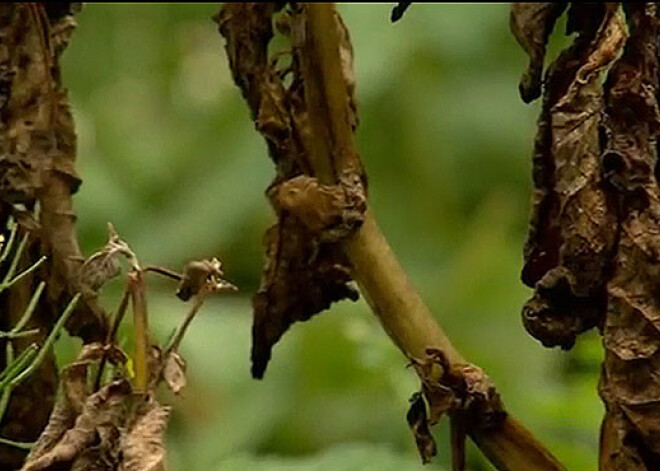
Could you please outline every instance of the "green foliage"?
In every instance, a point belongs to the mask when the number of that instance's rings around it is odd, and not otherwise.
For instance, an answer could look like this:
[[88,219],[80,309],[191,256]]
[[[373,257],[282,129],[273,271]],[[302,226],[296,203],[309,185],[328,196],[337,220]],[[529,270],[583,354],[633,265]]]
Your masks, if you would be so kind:
[[[104,244],[106,222],[111,220],[145,262],[158,261],[177,268],[187,259],[219,255],[229,278],[241,288],[240,297],[210,301],[193,326],[181,349],[189,364],[189,388],[177,401],[169,438],[173,469],[367,469],[365,462],[374,463],[374,469],[421,469],[405,418],[409,395],[418,387],[417,379],[362,303],[344,303],[304,325],[297,325],[277,347],[267,377],[259,383],[249,378],[250,296],[258,285],[263,254],[262,233],[273,220],[263,193],[273,174],[263,142],[252,127],[246,107],[230,78],[220,37],[209,17],[218,9],[210,4],[120,5],[88,4],[79,17],[79,27],[64,57],[64,79],[71,92],[79,138],[79,168],[85,182],[75,200],[84,252]],[[381,225],[413,281],[465,357],[485,368],[498,384],[507,407],[543,440],[570,469],[592,469],[596,467],[598,430],[602,409],[596,393],[600,349],[597,335],[582,339],[571,354],[545,350],[525,333],[518,313],[529,292],[518,282],[530,194],[530,155],[538,107],[521,104],[516,87],[527,60],[509,33],[506,4],[413,4],[399,23],[389,24],[390,5],[341,5],[354,44],[360,124],[357,141],[368,170],[370,199]],[[171,293],[154,293],[150,316],[164,338],[179,321],[181,306]],[[447,466],[447,430],[443,423],[435,429],[441,451],[435,466]],[[470,469],[490,469],[473,448]]]

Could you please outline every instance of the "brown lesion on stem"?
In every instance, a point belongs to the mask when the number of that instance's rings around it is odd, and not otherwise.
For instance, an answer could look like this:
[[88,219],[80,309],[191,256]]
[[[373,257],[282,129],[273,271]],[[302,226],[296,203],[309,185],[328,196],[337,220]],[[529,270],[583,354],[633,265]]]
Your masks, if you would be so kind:
[[[310,195],[323,185],[331,191],[343,191],[357,197],[352,201],[363,203],[349,207],[358,209],[359,222],[334,239],[332,247],[345,257],[348,273],[358,284],[362,293],[386,331],[407,358],[425,359],[428,348],[441,352],[446,364],[438,368],[458,369],[464,377],[471,368],[452,345],[412,285],[364,202],[366,179],[353,142],[353,131],[357,121],[354,106],[350,43],[348,32],[332,4],[296,4],[287,11],[293,45],[292,83],[286,88],[268,59],[267,47],[273,33],[273,17],[282,4],[225,4],[216,20],[227,42],[226,47],[234,79],[249,104],[257,129],[265,136],[271,156],[277,165],[278,173],[274,186],[291,184],[286,182],[294,177],[314,180],[314,188],[303,187]],[[485,420],[462,421],[456,431],[455,448],[460,455],[463,430],[471,436],[493,464],[502,470],[559,470],[564,468],[526,429],[498,406],[497,420],[489,426],[484,426]],[[282,221],[291,220],[304,225],[304,220],[312,221],[309,227],[322,228],[324,212],[312,203],[303,204],[295,197],[285,201],[293,204],[281,204],[283,190],[276,188],[268,193],[275,196],[275,206]],[[280,321],[270,310],[280,299],[258,294],[255,300],[255,325]],[[435,447],[424,436],[425,425],[414,421],[423,416],[418,398],[412,403],[417,409],[408,418],[417,424],[416,437],[428,451]],[[279,230],[279,244],[291,243],[292,233]],[[283,259],[271,255],[266,270],[266,281],[274,263]],[[279,274],[286,282],[291,266],[288,262]],[[461,456],[456,456],[453,463],[460,468],[462,461]],[[325,194],[322,202],[334,201]],[[303,319],[318,311],[311,309]],[[456,419],[458,413],[454,410],[449,413]],[[437,381],[445,380],[441,373]],[[278,293],[286,297],[287,291]]]

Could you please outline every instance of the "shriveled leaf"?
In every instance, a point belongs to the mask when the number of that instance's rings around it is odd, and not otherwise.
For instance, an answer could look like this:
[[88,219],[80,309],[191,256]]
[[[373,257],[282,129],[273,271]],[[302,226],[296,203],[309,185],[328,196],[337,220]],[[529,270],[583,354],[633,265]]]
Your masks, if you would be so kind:
[[413,434],[422,463],[429,463],[437,453],[437,447],[434,439],[430,431],[429,425],[427,417],[426,404],[421,393],[415,393],[410,400],[411,404],[406,417],[409,426]]
[[163,471],[166,451],[164,444],[164,435],[170,415],[171,408],[161,406],[156,400],[151,399],[140,406],[129,430],[122,434],[120,441],[121,452],[123,459],[119,471]]
[[657,5],[649,3],[626,4],[630,36],[622,56],[611,72],[606,85],[608,103],[604,123],[605,148],[603,155],[603,170],[619,208],[620,235],[612,269],[613,275],[607,286],[608,311],[603,331],[606,354],[599,390],[607,409],[603,427],[601,461],[605,470],[631,469],[654,470],[660,457],[660,381],[657,373],[660,368],[660,302],[657,295],[658,265],[660,261],[660,191],[657,178],[658,152],[656,138],[660,124],[658,108],[658,74],[660,70],[657,39],[660,29],[657,18]]
[[[499,394],[490,378],[479,368],[470,364],[450,364],[444,352],[435,348],[427,348],[426,357],[421,359],[412,359],[412,364],[421,380],[423,396],[429,406],[428,421],[424,404],[420,405],[417,398],[413,395],[413,405],[409,414],[413,413],[416,424],[423,418],[423,424],[435,425],[443,415],[449,415],[452,419],[455,436],[452,445],[454,460],[457,465],[463,462],[463,447],[461,442],[465,429],[489,429],[498,427],[507,416]],[[426,448],[427,442],[423,434],[424,428],[418,430],[411,425],[419,446]],[[420,448],[420,454],[425,463],[425,456]],[[420,407],[424,407],[423,417]],[[423,433],[419,439],[418,433]]]
[[266,236],[268,262],[262,284],[253,300],[254,314],[252,356],[252,375],[258,378],[262,377],[271,355],[272,347],[293,322],[306,320],[315,314],[329,307],[332,302],[343,299],[357,300],[358,292],[349,284],[351,280],[343,254],[336,244],[322,244],[312,237],[296,219],[290,216],[280,217],[279,224],[269,229]]
[[526,103],[533,101],[541,95],[541,85],[547,40],[554,27],[556,21],[566,8],[566,2],[515,2],[511,4],[510,19],[510,28],[514,36],[530,58],[529,66],[523,75],[520,81],[519,89],[522,100]]
[[223,278],[224,274],[221,262],[216,258],[208,260],[191,261],[186,266],[176,293],[179,298],[185,301],[196,295],[205,287],[210,291],[215,291],[223,289],[236,292],[237,288]]
[[163,378],[167,386],[173,393],[178,395],[186,387],[187,381],[185,372],[186,370],[186,361],[176,352],[174,351],[169,353],[165,361],[163,372]]
[[604,103],[600,71],[609,68],[615,60],[626,39],[625,28],[614,4],[598,9],[600,16],[593,18],[593,9],[572,8],[575,27],[579,33],[572,46],[561,54],[549,68],[544,99],[535,146],[534,163],[534,193],[532,218],[525,250],[525,261],[522,278],[527,285],[537,289],[523,309],[523,321],[527,330],[545,345],[571,348],[578,334],[602,322],[605,310],[604,294],[612,252],[617,238],[617,222],[616,209],[605,188],[601,163],[600,129]]
[[271,189],[273,206],[280,212],[287,212],[296,217],[306,228],[312,234],[319,237],[323,241],[336,241],[344,238],[358,227],[362,222],[366,203],[363,196],[354,192],[347,191],[346,187],[338,185],[323,185],[315,178],[301,175],[285,181]]
[[[72,468],[76,466],[76,461],[81,460],[85,463],[78,466],[88,469],[98,462],[103,462],[109,459],[106,455],[112,451],[113,446],[112,442],[118,435],[126,413],[125,401],[131,391],[130,386],[125,380],[119,380],[106,385],[100,390],[87,398],[81,412],[77,417],[73,426],[64,433],[58,442],[38,456],[31,456],[23,466],[22,471],[37,471],[55,469],[63,463],[72,463]],[[94,443],[96,451],[91,453],[85,451]]]
[[[273,15],[283,7],[279,4],[227,3],[215,18],[226,41],[226,50],[235,83],[240,87],[249,106],[257,129],[266,140],[270,156],[277,168],[277,175],[269,192],[278,215],[278,223],[266,233],[266,262],[260,288],[253,300],[254,312],[252,356],[252,375],[258,378],[263,376],[274,345],[293,322],[306,320],[340,299],[357,299],[357,292],[350,284],[349,270],[338,241],[361,223],[364,209],[364,190],[359,161],[355,155],[338,155],[337,163],[351,162],[350,167],[335,168],[339,186],[321,185],[313,178],[311,154],[321,141],[313,135],[310,120],[316,110],[308,110],[305,89],[300,71],[301,63],[307,58],[301,55],[300,47],[294,47],[292,64],[289,71],[278,70],[276,62],[268,58],[268,46],[273,34]],[[337,15],[341,66],[347,85],[348,120],[354,128],[357,123],[354,96],[354,78],[352,68],[352,49],[346,28]],[[281,31],[292,36],[294,43],[304,40],[304,5],[295,4],[283,11],[286,21],[280,18],[276,21]],[[291,73],[292,79],[290,85],[285,86],[282,76]]]

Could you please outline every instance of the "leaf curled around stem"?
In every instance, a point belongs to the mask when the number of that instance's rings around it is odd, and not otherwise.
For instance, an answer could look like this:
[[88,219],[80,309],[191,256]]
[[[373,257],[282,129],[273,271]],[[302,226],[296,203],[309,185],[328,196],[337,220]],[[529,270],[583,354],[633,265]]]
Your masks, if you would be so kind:
[[[491,379],[479,368],[470,364],[450,364],[443,352],[435,348],[428,348],[426,357],[422,359],[411,358],[412,364],[421,380],[423,398],[429,405],[428,425],[435,425],[443,415],[449,415],[452,421],[453,435],[452,450],[457,453],[463,453],[464,448],[457,440],[465,440],[465,430],[489,430],[499,427],[507,416],[500,397]],[[429,447],[423,425],[412,427],[423,462],[427,461],[428,455],[425,450]],[[410,414],[416,419],[415,424],[426,419],[426,415],[422,415],[419,397],[413,396]],[[454,456],[454,463],[463,463],[464,457]]]
[[[283,8],[274,4],[224,4],[215,19],[226,42],[226,50],[234,80],[248,103],[256,127],[267,142],[270,156],[276,166],[277,174],[267,193],[278,216],[278,222],[267,231],[265,238],[266,259],[260,287],[253,299],[254,314],[252,352],[252,375],[258,379],[263,376],[274,345],[294,322],[307,320],[340,299],[357,299],[357,292],[351,284],[350,269],[339,244],[362,224],[365,209],[364,177],[358,157],[346,145],[333,154],[333,165],[324,169],[336,178],[332,183],[316,174],[320,171],[314,167],[314,154],[327,151],[328,135],[315,136],[313,122],[318,107],[327,107],[319,94],[311,101],[301,68],[309,66],[309,55],[304,50],[308,36],[306,30],[306,5],[298,4]],[[339,100],[346,109],[344,115],[353,130],[358,123],[354,97],[355,80],[352,68],[352,49],[347,29],[339,16],[334,15],[340,60],[339,65],[345,84],[345,91]],[[292,61],[286,71],[278,70],[277,61],[269,57],[268,47],[273,35],[273,18],[292,42]],[[284,84],[284,75],[291,77],[290,83]]]

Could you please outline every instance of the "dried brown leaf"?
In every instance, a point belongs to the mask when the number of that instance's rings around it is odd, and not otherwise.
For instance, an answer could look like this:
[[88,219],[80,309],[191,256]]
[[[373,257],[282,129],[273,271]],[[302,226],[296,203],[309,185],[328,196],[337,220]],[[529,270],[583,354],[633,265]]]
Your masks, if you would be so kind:
[[437,453],[437,447],[434,439],[430,431],[426,409],[426,404],[421,393],[414,393],[410,400],[411,404],[406,417],[416,442],[417,448],[423,464],[428,464]]
[[[117,437],[126,413],[125,401],[131,391],[130,386],[125,380],[119,380],[106,385],[100,390],[87,398],[81,412],[77,417],[74,425],[64,433],[58,442],[38,456],[32,455],[23,466],[22,471],[37,471],[54,469],[61,464],[70,462],[73,469],[76,465],[76,461],[82,460],[85,465],[79,464],[79,469],[90,469],[91,463],[106,460],[106,456],[113,448],[113,441]],[[96,451],[92,453],[83,453],[94,444]]]
[[170,390],[175,394],[179,395],[186,386],[187,382],[185,371],[186,371],[186,362],[177,352],[173,351],[168,354],[168,355],[165,361],[163,372],[163,379]]
[[266,235],[267,253],[266,271],[261,286],[253,300],[254,312],[252,358],[252,375],[258,378],[262,377],[271,355],[272,347],[293,322],[307,320],[315,314],[329,307],[332,302],[347,298],[353,300],[358,299],[358,292],[349,284],[351,280],[343,254],[337,244],[323,244],[311,236],[297,219],[290,216],[282,216],[278,225],[269,229]]
[[[278,214],[278,223],[266,233],[266,262],[260,288],[253,300],[254,312],[252,358],[252,375],[259,378],[263,376],[273,346],[293,322],[306,320],[340,299],[356,299],[358,293],[348,284],[351,280],[347,263],[338,241],[361,223],[364,209],[364,195],[360,164],[355,156],[339,156],[338,162],[353,162],[352,167],[336,169],[339,186],[322,185],[312,178],[311,156],[317,142],[312,135],[303,82],[300,74],[301,52],[297,45],[304,34],[300,4],[280,13],[294,18],[275,21],[287,33],[291,32],[294,42],[290,85],[285,86],[282,80],[283,73],[268,56],[268,45],[273,35],[273,16],[282,6],[275,4],[228,4],[224,5],[216,18],[221,33],[226,40],[226,50],[233,76],[249,106],[257,129],[267,141],[270,156],[277,167],[277,175],[269,193]],[[354,127],[357,123],[354,96],[354,78],[352,70],[352,49],[346,28],[337,16],[342,67],[348,86],[349,120]]]
[[[421,380],[423,397],[429,405],[429,412],[427,420],[425,405],[418,403],[419,399],[414,396],[410,414],[415,410],[413,416],[417,429],[411,425],[424,463],[425,456],[424,451],[428,445],[423,428],[425,424],[434,425],[445,415],[449,415],[454,422],[452,426],[456,434],[453,446],[455,464],[463,463],[462,446],[459,442],[465,430],[491,429],[499,426],[506,416],[503,404],[493,382],[480,368],[470,364],[450,364],[444,352],[436,348],[428,348],[424,359],[411,359],[412,364]],[[423,416],[420,409],[424,405]]]
[[533,101],[541,95],[541,83],[547,40],[554,27],[556,21],[566,8],[566,2],[515,2],[511,4],[510,19],[510,28],[514,36],[530,58],[530,62],[528,68],[523,75],[520,82],[519,89],[522,100],[526,103]]
[[603,154],[603,172],[618,203],[620,229],[616,256],[613,262],[613,275],[607,286],[608,309],[603,333],[606,355],[599,390],[607,409],[602,432],[601,462],[604,470],[640,469],[649,470],[657,468],[660,452],[660,383],[657,373],[660,368],[660,302],[657,295],[658,264],[660,260],[660,192],[657,179],[658,153],[656,138],[660,123],[657,100],[659,63],[657,38],[660,31],[657,18],[657,5],[650,3],[626,4],[630,36],[623,54],[611,72],[606,85],[608,104],[603,125],[606,144]]
[[165,458],[164,433],[166,429],[170,414],[170,408],[162,406],[151,398],[140,407],[129,430],[121,435],[120,444],[123,459],[119,471],[164,471]]
[[527,330],[545,345],[571,348],[578,334],[602,322],[605,309],[604,294],[610,263],[616,240],[616,207],[606,190],[601,169],[600,129],[603,104],[603,91],[599,72],[610,67],[617,57],[626,39],[625,29],[615,5],[600,9],[599,22],[593,17],[593,8],[572,7],[573,27],[580,32],[574,43],[549,68],[534,157],[534,193],[532,219],[525,249],[525,264],[522,277],[526,284],[536,288],[535,295],[523,307],[523,321]]

